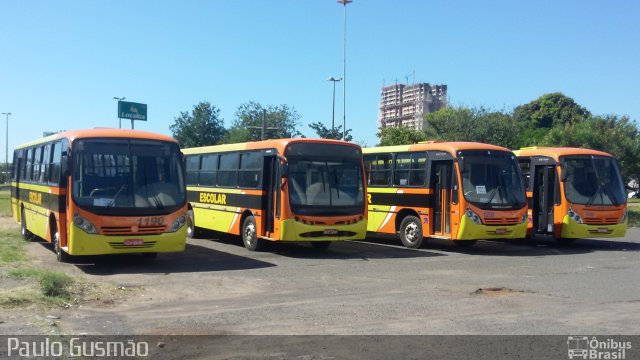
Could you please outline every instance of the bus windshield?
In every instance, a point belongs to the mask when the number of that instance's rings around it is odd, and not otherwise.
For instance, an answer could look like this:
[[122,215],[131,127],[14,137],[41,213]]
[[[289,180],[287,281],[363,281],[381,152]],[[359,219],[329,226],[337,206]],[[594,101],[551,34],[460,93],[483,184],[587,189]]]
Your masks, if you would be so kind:
[[518,165],[515,155],[506,152],[496,151],[461,151],[458,156],[464,197],[470,203],[482,209],[518,209],[524,206],[526,199]]
[[566,179],[565,186],[565,192],[567,200],[572,203],[587,205],[620,205],[626,203],[625,191],[619,169],[616,162],[613,158],[601,156],[576,156],[574,157],[564,157],[561,159],[562,169],[567,174],[562,176]]
[[186,196],[180,152],[177,144],[160,141],[136,139],[82,139],[74,141],[73,152],[72,194],[74,202],[80,207],[100,215],[150,215],[167,214],[177,210],[185,204]]
[[360,159],[320,159],[292,157],[288,161],[288,178],[291,210],[294,214],[305,215],[333,216],[342,215],[352,215],[362,213],[364,208],[364,187]]

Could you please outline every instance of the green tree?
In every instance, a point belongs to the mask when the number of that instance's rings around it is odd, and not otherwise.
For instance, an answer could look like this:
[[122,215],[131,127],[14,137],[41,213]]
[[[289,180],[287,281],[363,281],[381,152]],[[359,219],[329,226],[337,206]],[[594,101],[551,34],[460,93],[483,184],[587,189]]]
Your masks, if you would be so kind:
[[377,134],[378,138],[380,139],[379,146],[400,145],[410,144],[414,144],[427,139],[425,135],[422,131],[412,129],[412,128],[401,126],[403,127],[394,127],[380,128]]
[[223,124],[223,120],[220,116],[220,111],[208,102],[201,102],[194,106],[191,112],[181,112],[180,116],[176,117],[173,124],[170,127],[173,137],[177,139],[182,147],[193,147],[219,144],[225,135],[226,131]]
[[486,143],[498,145],[512,149],[518,145],[521,128],[513,119],[509,114],[497,111],[492,111],[482,108],[450,107],[426,115],[424,131],[426,138],[431,139],[438,139],[450,141],[469,141]]
[[636,124],[626,116],[606,115],[589,117],[586,121],[554,127],[542,140],[540,145],[551,146],[563,146],[587,148],[604,151],[613,155],[618,161],[625,179],[625,185],[631,180],[639,181],[640,177],[640,133]]
[[559,92],[542,95],[537,99],[527,104],[519,106],[514,109],[514,119],[529,128],[551,128],[555,126],[581,122],[589,118],[590,114],[588,110],[578,104],[571,98]]
[[[341,140],[343,135],[342,130],[342,125],[335,126],[333,130],[327,128],[322,122],[310,123],[309,127],[316,132],[316,133],[320,138],[329,139]],[[352,141],[353,139],[352,135],[350,134],[352,129],[347,129],[345,132],[345,141]]]
[[235,119],[229,131],[230,135],[224,141],[228,143],[234,142],[261,141],[261,130],[264,111],[266,110],[266,119],[265,123],[267,128],[278,128],[274,130],[267,129],[265,135],[265,139],[284,138],[290,138],[303,135],[298,130],[300,116],[295,109],[285,104],[277,106],[272,106],[264,107],[258,103],[252,101],[239,106],[235,114]]

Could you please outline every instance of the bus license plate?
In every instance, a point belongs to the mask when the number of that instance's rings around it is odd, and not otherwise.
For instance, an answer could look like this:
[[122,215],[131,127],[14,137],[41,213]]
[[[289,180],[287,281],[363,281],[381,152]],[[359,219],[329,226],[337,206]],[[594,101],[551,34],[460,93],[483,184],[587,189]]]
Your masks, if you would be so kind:
[[323,233],[325,235],[336,235],[338,234],[338,230],[336,229],[325,229]]
[[598,231],[600,233],[608,233],[609,230],[606,228],[598,228],[597,232]]
[[495,232],[496,234],[497,235],[503,235],[507,233],[507,229],[502,228],[498,228],[498,230],[497,228]]
[[124,241],[124,245],[127,246],[140,246],[144,245],[144,241],[141,239],[128,239]]

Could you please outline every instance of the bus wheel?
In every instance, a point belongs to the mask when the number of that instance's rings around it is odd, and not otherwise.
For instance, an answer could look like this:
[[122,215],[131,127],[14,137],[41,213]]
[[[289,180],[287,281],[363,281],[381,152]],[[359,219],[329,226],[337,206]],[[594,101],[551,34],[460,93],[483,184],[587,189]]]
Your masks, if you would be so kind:
[[559,243],[563,245],[566,245],[574,243],[577,239],[575,238],[555,238],[555,240]]
[[400,237],[402,242],[405,247],[410,248],[420,248],[424,240],[422,230],[422,226],[419,218],[412,216],[406,216],[402,221],[400,227]]
[[473,246],[475,243],[476,245],[477,240],[456,240],[454,241],[453,241],[456,246],[463,248],[467,248]]
[[325,250],[329,248],[331,244],[331,241],[314,241],[310,244],[315,248],[321,250]]
[[249,216],[243,221],[242,232],[242,237],[244,245],[248,250],[253,251],[258,251],[262,249],[263,245],[263,241],[257,237],[257,229],[255,219],[253,216]]
[[53,244],[57,259],[58,262],[68,262],[70,259],[70,255],[63,251],[60,244],[60,235],[57,231],[54,235]]
[[194,215],[194,214],[193,210],[188,210],[187,215],[187,227],[186,232],[187,230],[187,238],[198,238],[200,235],[200,229],[195,226]]
[[21,213],[21,236],[22,236],[24,240],[28,240],[28,241],[32,240],[33,237],[31,232],[27,229],[27,220],[26,220],[24,208],[22,208]]

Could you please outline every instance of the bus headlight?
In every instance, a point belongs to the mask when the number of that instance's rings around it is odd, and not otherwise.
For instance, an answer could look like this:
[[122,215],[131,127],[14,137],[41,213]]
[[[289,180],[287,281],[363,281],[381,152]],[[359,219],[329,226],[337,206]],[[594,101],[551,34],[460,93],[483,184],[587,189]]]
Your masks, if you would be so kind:
[[469,208],[467,208],[466,211],[466,216],[470,218],[475,224],[481,225],[482,223],[478,215]]
[[625,210],[622,217],[621,216],[620,223],[624,223],[627,219],[628,214],[627,211],[629,210]]
[[74,218],[73,222],[75,226],[89,234],[97,234],[97,231],[94,225],[89,221],[78,214],[76,214],[78,213],[74,214]]
[[570,208],[568,212],[568,216],[573,220],[579,224],[583,224],[584,223],[581,217],[571,208]]
[[182,214],[179,218],[174,221],[169,231],[171,232],[175,232],[179,230],[186,222],[186,214]]

